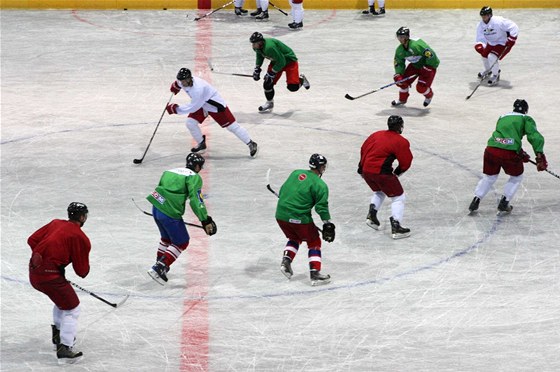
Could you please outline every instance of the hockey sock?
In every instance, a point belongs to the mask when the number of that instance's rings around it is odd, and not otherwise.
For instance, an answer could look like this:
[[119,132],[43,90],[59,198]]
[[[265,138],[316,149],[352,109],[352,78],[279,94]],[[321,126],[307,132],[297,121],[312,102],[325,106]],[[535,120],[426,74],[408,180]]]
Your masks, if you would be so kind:
[[309,266],[310,270],[316,271],[320,271],[321,269],[321,252],[320,247],[315,247],[317,248],[309,248],[308,252]]
[[393,218],[398,221],[402,221],[404,214],[404,210],[405,200],[406,198],[404,193],[400,195],[392,198],[391,210]]
[[164,258],[163,263],[169,266],[174,263],[184,250],[188,247],[189,243],[190,242],[187,242],[180,245],[171,244],[165,253],[165,257]]
[[247,130],[239,125],[236,121],[235,121],[227,127],[227,129],[241,140],[244,144],[247,144],[251,141],[250,136]]
[[290,0],[291,6],[291,12],[293,19],[295,23],[300,23],[303,21],[304,15],[303,3],[295,3],[291,1]]
[[156,261],[159,261],[164,255],[168,248],[168,247],[171,243],[171,241],[167,239],[161,238],[158,246],[157,253]]
[[62,310],[55,305],[53,307],[53,322],[55,326],[59,331],[61,326],[63,310]]
[[500,71],[498,59],[498,56],[493,53],[490,53],[488,56],[488,61],[490,65],[493,65],[492,70],[492,74],[494,75],[498,75]]
[[62,314],[60,328],[60,336],[61,344],[71,347],[74,345],[74,341],[77,333],[77,327],[78,319],[80,312],[80,307],[79,305],[73,309],[69,310],[62,310]]
[[476,186],[474,194],[480,199],[483,199],[485,195],[489,192],[493,185],[496,181],[498,177],[498,175],[486,175],[484,174],[483,176]]
[[300,244],[301,243],[291,240],[289,240],[286,245],[283,255],[284,257],[288,257],[292,262],[294,260],[299,248]]
[[186,122],[187,129],[188,129],[191,134],[191,135],[196,142],[198,144],[202,142],[203,140],[203,136],[199,126],[200,124],[199,122],[191,118],[188,118]]
[[508,201],[511,201],[517,190],[520,185],[523,178],[523,174],[518,176],[510,176],[504,187],[504,195]]
[[379,191],[376,191],[372,197],[371,200],[370,204],[374,204],[377,211],[378,210],[379,211],[384,201],[386,196],[383,192]]
[[409,95],[409,90],[408,88],[402,89],[404,88],[400,88],[399,91],[399,101],[404,103],[407,102]]
[[274,88],[270,89],[272,90],[265,90],[265,96],[268,102],[269,101],[273,101],[275,94]]

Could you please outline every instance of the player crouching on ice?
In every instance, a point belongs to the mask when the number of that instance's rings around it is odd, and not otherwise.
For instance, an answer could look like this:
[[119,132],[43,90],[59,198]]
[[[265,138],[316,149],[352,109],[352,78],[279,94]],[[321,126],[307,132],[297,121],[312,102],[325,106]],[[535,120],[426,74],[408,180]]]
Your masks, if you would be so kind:
[[[396,50],[394,60],[394,66],[395,70],[394,81],[399,83],[396,85],[400,88],[399,95],[399,99],[391,102],[392,106],[401,106],[407,102],[409,95],[409,89],[417,77],[419,79],[415,89],[426,98],[425,99],[422,106],[427,107],[430,103],[434,94],[431,86],[436,74],[437,68],[440,62],[434,51],[421,39],[416,40],[410,39],[410,30],[406,27],[400,27],[395,34],[400,43]],[[405,67],[406,61],[410,63]]]

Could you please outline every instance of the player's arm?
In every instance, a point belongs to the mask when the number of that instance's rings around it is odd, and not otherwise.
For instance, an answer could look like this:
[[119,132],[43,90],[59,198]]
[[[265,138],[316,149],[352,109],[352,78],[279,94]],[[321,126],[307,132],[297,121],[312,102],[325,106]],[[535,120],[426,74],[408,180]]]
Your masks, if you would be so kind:
[[88,275],[90,270],[89,259],[89,253],[91,249],[91,245],[89,239],[84,235],[78,236],[71,240],[71,253],[72,265],[75,272],[80,277],[84,278]]
[[207,210],[202,196],[202,178],[197,174],[193,176],[186,177],[186,184],[189,202],[191,208],[193,212],[201,222],[207,220],[208,216]]
[[27,242],[31,249],[34,250],[35,248],[43,238],[47,232],[49,228],[49,226],[52,222],[42,227],[36,231],[28,238]]

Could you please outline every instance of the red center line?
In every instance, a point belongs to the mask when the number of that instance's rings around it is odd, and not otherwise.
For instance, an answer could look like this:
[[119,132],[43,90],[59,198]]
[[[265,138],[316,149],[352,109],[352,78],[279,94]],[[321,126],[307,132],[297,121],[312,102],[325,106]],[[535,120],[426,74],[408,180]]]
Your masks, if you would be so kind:
[[[190,245],[185,253],[187,253],[187,285],[183,307],[183,318],[181,344],[181,360],[180,371],[184,372],[199,371],[208,371],[209,367],[209,312],[207,299],[209,283],[208,273],[209,267],[208,251],[209,247],[209,239],[202,230],[191,230],[193,238]],[[195,39],[195,62],[193,74],[201,77],[211,83],[211,78],[207,60],[211,58],[212,40],[212,20],[197,21]],[[204,192],[208,192],[210,188],[208,180],[209,169],[207,161],[205,168],[201,173],[204,181]],[[209,7],[211,6],[202,4],[210,0],[199,0],[199,8]],[[208,141],[210,138],[209,133],[205,133]]]

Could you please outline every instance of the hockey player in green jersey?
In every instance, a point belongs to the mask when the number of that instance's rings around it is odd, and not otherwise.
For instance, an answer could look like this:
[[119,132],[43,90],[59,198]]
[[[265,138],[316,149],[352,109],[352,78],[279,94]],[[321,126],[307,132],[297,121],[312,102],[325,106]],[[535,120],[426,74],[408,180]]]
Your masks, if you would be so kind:
[[326,284],[330,282],[330,275],[324,275],[320,273],[321,267],[321,240],[318,233],[318,227],[314,224],[311,214],[313,207],[323,222],[322,239],[328,242],[334,241],[335,235],[335,225],[331,222],[328,204],[328,187],[321,177],[327,167],[327,160],[323,155],[313,154],[309,161],[309,170],[294,170],[281,187],[276,212],[276,219],[278,224],[288,240],[283,255],[281,266],[281,271],[289,280],[293,274],[291,263],[294,259],[302,242],[307,241],[311,284],[316,285]]
[[[431,86],[434,79],[440,62],[435,52],[421,39],[416,40],[410,39],[410,30],[406,27],[401,27],[395,32],[400,43],[396,50],[394,60],[394,65],[395,71],[394,80],[399,88],[399,99],[391,102],[392,106],[401,106],[407,102],[409,95],[409,89],[418,77],[418,82],[415,89],[426,98],[425,99],[422,106],[426,107],[430,104],[434,93]],[[410,62],[406,67],[406,61]]]
[[258,32],[254,32],[249,39],[256,54],[256,61],[253,76],[254,81],[259,81],[262,69],[261,67],[265,59],[270,60],[264,80],[263,85],[265,96],[268,101],[257,109],[261,112],[269,112],[274,108],[274,103],[273,99],[275,94],[274,87],[284,71],[286,73],[287,89],[293,92],[298,91],[302,85],[306,90],[310,88],[309,82],[303,74],[299,75],[299,67],[297,58],[293,50],[279,40],[272,38],[264,38],[262,34]]
[[157,252],[157,261],[147,273],[162,286],[168,281],[167,274],[170,266],[189,245],[190,238],[182,217],[185,212],[185,206],[187,199],[193,212],[201,222],[207,235],[214,235],[217,231],[216,225],[207,212],[202,195],[202,188],[203,182],[199,173],[204,164],[205,160],[200,154],[190,153],[186,159],[186,168],[177,168],[165,171],[160,178],[159,185],[146,199],[153,205],[152,210],[154,220],[160,232],[161,237]]
[[544,138],[536,128],[536,124],[532,117],[527,115],[529,107],[525,100],[517,99],[513,106],[513,112],[503,115],[499,118],[494,132],[488,141],[484,154],[483,165],[483,176],[476,186],[473,199],[469,207],[471,213],[478,210],[480,201],[490,190],[497,179],[501,168],[510,176],[504,187],[504,192],[498,204],[498,214],[505,214],[510,213],[513,207],[509,204],[516,192],[523,178],[524,167],[523,163],[529,161],[530,157],[522,148],[522,140],[525,135],[533,149],[536,156],[537,170],[542,171],[546,170],[548,166],[546,158],[543,152]]

